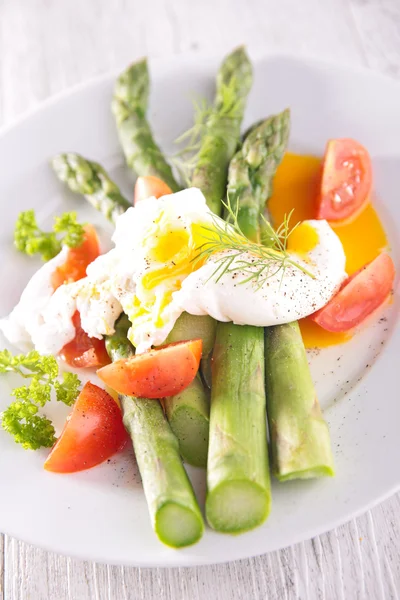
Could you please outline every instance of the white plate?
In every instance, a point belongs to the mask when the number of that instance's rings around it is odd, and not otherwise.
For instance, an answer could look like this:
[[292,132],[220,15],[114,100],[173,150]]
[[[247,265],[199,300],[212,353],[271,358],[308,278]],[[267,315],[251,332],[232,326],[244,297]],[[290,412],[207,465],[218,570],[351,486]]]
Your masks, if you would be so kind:
[[[126,455],[92,470],[75,475],[59,476],[45,472],[42,467],[45,453],[24,451],[4,432],[0,430],[0,529],[34,544],[69,555],[106,562],[145,566],[177,566],[213,563],[251,556],[284,547],[332,528],[394,492],[400,484],[400,406],[398,390],[398,358],[400,354],[400,328],[395,329],[399,300],[398,296],[384,313],[373,319],[368,328],[346,345],[326,350],[310,358],[318,393],[330,426],[338,476],[328,480],[274,484],[272,513],[265,526],[239,537],[224,536],[208,530],[199,545],[178,552],[161,546],[152,532],[139,479],[132,455]],[[328,137],[354,137],[368,147],[373,159],[377,205],[388,232],[397,266],[399,262],[400,186],[400,86],[392,80],[364,71],[354,71],[277,56],[255,62],[255,82],[248,105],[244,127],[289,105],[292,110],[291,149],[321,154]],[[124,167],[109,106],[114,77],[105,77],[46,103],[41,109],[3,133],[0,139],[1,264],[0,315],[5,315],[17,301],[29,275],[37,268],[37,262],[17,254],[12,245],[12,228],[19,211],[35,207],[41,222],[56,212],[77,208],[84,218],[105,226],[101,216],[85,204],[84,200],[65,191],[48,166],[48,159],[60,151],[74,150],[103,163],[131,198],[133,179]],[[171,141],[192,123],[192,93],[211,96],[218,61],[191,57],[151,63],[152,88],[150,117],[156,136],[167,152],[173,149]],[[10,402],[11,377],[0,378],[0,409]],[[204,496],[204,473],[190,470],[201,500]],[[60,426],[66,410],[57,405],[51,411]]]

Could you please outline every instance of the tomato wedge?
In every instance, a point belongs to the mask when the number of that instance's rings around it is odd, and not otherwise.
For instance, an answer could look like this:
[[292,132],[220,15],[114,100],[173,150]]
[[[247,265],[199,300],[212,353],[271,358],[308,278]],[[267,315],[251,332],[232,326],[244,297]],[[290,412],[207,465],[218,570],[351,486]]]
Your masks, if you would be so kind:
[[83,388],[68,418],[61,434],[44,464],[44,468],[49,471],[61,473],[70,473],[88,469],[101,463],[109,458],[124,446],[128,438],[122,419],[122,414],[115,400],[105,391],[88,381]]
[[350,330],[359,324],[385,301],[392,289],[395,275],[395,268],[391,258],[387,253],[383,253],[346,281],[339,292],[330,300],[326,306],[309,317],[324,329],[333,332],[341,332]]
[[122,359],[102,368],[97,371],[98,376],[111,388],[122,394],[148,398],[159,398],[173,396],[184,390],[193,380],[198,370],[202,353],[202,339],[196,339],[172,344],[126,359]]
[[79,247],[69,249],[66,262],[55,270],[52,276],[52,284],[54,291],[63,284],[77,281],[86,276],[86,267],[100,255],[99,240],[95,228],[88,223],[85,227],[85,231],[83,243]]
[[356,216],[368,202],[372,187],[372,168],[371,161],[368,151],[354,139],[331,139],[327,145],[324,158],[321,185],[318,201],[317,218],[332,221],[342,221]]
[[153,196],[157,198],[161,197],[161,196],[173,193],[169,186],[160,179],[154,176],[144,176],[137,178],[134,191],[134,205],[143,200]]
[[111,362],[107,353],[104,340],[89,337],[87,333],[82,329],[80,315],[77,310],[72,319],[75,330],[75,338],[63,347],[60,353],[60,357],[69,365],[77,368],[100,367],[108,364]]

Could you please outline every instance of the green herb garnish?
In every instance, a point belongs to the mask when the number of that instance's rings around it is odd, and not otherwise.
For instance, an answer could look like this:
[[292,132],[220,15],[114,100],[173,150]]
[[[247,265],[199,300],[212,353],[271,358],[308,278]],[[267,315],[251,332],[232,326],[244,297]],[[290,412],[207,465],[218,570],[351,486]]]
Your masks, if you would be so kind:
[[56,440],[54,427],[49,419],[42,415],[38,414],[40,408],[50,401],[53,389],[57,400],[71,406],[78,395],[81,383],[77,375],[69,372],[64,373],[60,381],[59,376],[59,369],[56,359],[52,356],[42,356],[36,351],[14,356],[9,350],[1,350],[0,355],[0,373],[17,373],[25,379],[30,379],[29,384],[13,389],[12,394],[16,399],[0,416],[3,429],[13,435],[14,439],[26,449],[31,449],[35,450],[41,447],[51,447]]
[[254,282],[257,291],[263,287],[267,280],[281,272],[283,278],[285,270],[289,264],[312,278],[315,276],[301,264],[292,259],[287,250],[287,240],[297,225],[290,230],[289,223],[292,213],[285,217],[281,226],[275,231],[269,222],[262,216],[265,237],[268,241],[268,247],[248,240],[242,231],[238,221],[238,215],[239,203],[234,211],[229,200],[224,204],[228,217],[227,222],[213,214],[213,224],[209,226],[203,226],[202,238],[206,241],[197,248],[198,253],[192,261],[197,262],[209,259],[212,255],[221,254],[214,260],[216,267],[209,279],[214,279],[218,281],[226,274],[238,272],[246,273],[247,277],[239,283],[243,284]]
[[84,234],[84,227],[77,222],[77,215],[74,211],[65,213],[60,217],[55,217],[55,221],[52,232],[44,232],[38,226],[34,210],[29,210],[20,213],[15,226],[14,235],[14,242],[16,247],[19,251],[31,256],[39,253],[44,261],[48,261],[59,253],[63,244],[71,247],[77,247],[83,242]]

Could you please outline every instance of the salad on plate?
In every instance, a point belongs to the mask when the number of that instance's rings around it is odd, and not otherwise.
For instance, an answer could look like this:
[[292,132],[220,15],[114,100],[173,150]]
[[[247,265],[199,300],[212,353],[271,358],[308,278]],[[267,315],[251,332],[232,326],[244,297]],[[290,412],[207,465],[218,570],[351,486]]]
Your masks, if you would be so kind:
[[[204,533],[204,518],[183,463],[206,469],[207,485],[205,520],[217,532],[240,534],[264,523],[271,509],[271,474],[280,481],[334,476],[334,465],[330,435],[315,393],[306,350],[344,343],[368,326],[391,297],[395,274],[385,232],[373,205],[372,163],[367,150],[355,139],[328,139],[323,159],[289,152],[290,110],[267,116],[243,133],[241,126],[252,81],[252,66],[242,46],[226,57],[217,73],[214,103],[197,102],[193,128],[178,139],[181,148],[168,162],[156,142],[146,116],[149,96],[149,75],[146,59],[133,64],[116,81],[111,107],[127,165],[137,176],[132,199],[126,198],[101,165],[72,151],[52,158],[54,173],[73,191],[82,195],[115,226],[111,249],[104,252],[93,224],[80,222],[74,211],[55,217],[52,232],[43,231],[32,209],[19,214],[14,235],[16,250],[45,261],[27,284],[16,307],[0,321],[0,329],[15,351],[0,350],[0,373],[18,373],[22,385],[13,390],[14,400],[1,415],[2,427],[28,450],[51,448],[43,467],[54,473],[73,473],[97,466],[132,442],[155,534],[166,545],[177,548],[194,544]],[[45,414],[47,402],[60,401],[72,407],[63,429],[59,434]],[[90,375],[84,386],[79,379],[83,370]]]

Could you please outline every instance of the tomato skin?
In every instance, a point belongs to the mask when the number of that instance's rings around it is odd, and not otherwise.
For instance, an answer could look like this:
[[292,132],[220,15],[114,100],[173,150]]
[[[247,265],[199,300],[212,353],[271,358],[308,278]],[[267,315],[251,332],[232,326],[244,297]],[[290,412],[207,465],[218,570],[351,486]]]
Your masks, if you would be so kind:
[[68,418],[61,434],[43,465],[46,470],[59,473],[71,473],[85,470],[97,465],[106,460],[123,448],[127,441],[128,436],[123,425],[121,411],[114,399],[105,391],[88,381],[83,388]]
[[323,164],[320,192],[317,203],[317,218],[332,221],[343,221],[356,217],[368,202],[372,187],[372,165],[368,151],[359,143],[351,139],[344,138],[330,140],[327,144]]
[[141,177],[138,177],[135,184],[134,193],[134,205],[143,200],[153,196],[158,198],[164,195],[172,194],[172,190],[165,182],[158,178],[154,176],[145,176]]
[[80,315],[77,310],[73,317],[72,321],[75,328],[75,335],[74,339],[63,347],[60,353],[60,357],[69,365],[73,367],[80,368],[99,367],[107,365],[111,362],[106,350],[104,340],[89,337],[87,333],[82,329],[81,324]]
[[84,226],[85,231],[83,243],[79,247],[69,249],[66,261],[63,265],[59,266],[52,275],[52,284],[54,291],[64,283],[70,283],[81,279],[86,276],[86,272],[87,266],[99,256],[100,250],[98,237],[95,229],[90,223]]
[[342,332],[350,330],[358,325],[384,302],[392,290],[395,274],[395,268],[391,258],[387,253],[382,253],[369,264],[346,280],[337,294],[330,300],[326,306],[309,317],[324,329],[333,332]]
[[117,361],[97,371],[98,376],[110,387],[122,394],[155,399],[176,395],[185,389],[193,380],[198,370],[202,353],[202,339],[197,339],[167,345],[129,358]]

